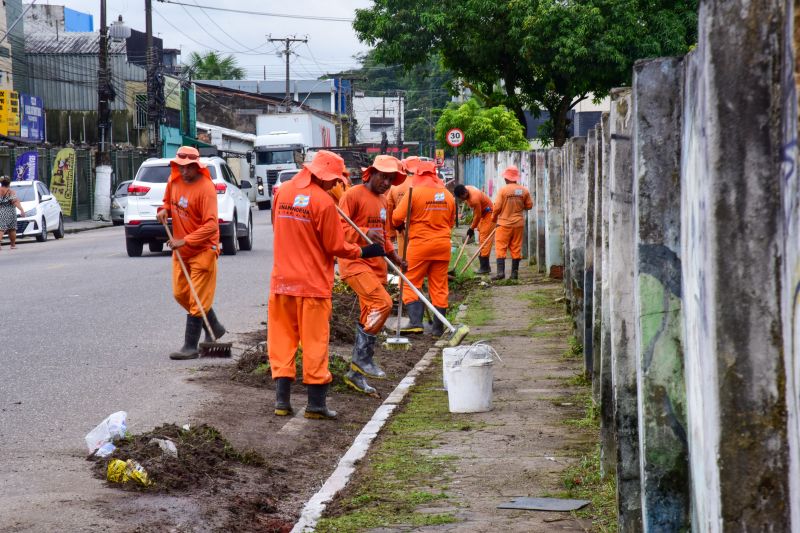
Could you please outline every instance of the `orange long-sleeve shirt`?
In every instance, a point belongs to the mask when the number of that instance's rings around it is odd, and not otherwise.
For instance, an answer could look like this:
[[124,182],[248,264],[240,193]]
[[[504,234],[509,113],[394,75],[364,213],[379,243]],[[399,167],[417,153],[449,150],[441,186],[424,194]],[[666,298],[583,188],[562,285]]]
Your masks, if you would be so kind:
[[532,209],[533,203],[529,191],[522,185],[510,183],[504,186],[497,193],[494,203],[492,217],[500,226],[507,227],[519,227],[524,226],[523,211]]
[[387,231],[390,238],[396,237],[397,233],[392,222],[392,215],[395,209],[405,196],[410,186],[411,179],[407,179],[399,185],[392,186],[386,195],[387,199]]
[[334,257],[353,259],[359,258],[361,254],[360,247],[346,241],[340,218],[332,197],[320,187],[312,182],[309,172],[304,169],[291,180],[282,184],[273,200],[274,261],[271,279],[271,293],[302,297],[331,298],[334,274]]
[[492,201],[488,196],[480,190],[472,186],[466,186],[469,196],[466,201],[466,203],[473,211],[473,220],[471,226],[472,229],[476,229],[478,226],[483,216],[489,215],[492,210]]
[[[413,188],[411,204],[411,211],[410,228],[408,228],[409,242],[408,257],[409,261],[436,260],[449,260],[451,253],[451,230],[455,224],[455,200],[451,193],[442,186],[438,185],[436,178],[414,176],[412,184]],[[392,217],[393,222],[396,226],[405,221],[408,208],[407,199],[395,207]]]
[[191,183],[186,183],[177,169],[173,168],[164,194],[162,206],[158,210],[167,210],[172,220],[172,231],[175,239],[183,239],[187,244],[180,249],[181,257],[187,259],[209,249],[219,250],[218,202],[215,187],[207,169],[200,169],[203,176]]
[[[356,185],[346,191],[339,202],[339,206],[346,215],[365,233],[372,229],[382,230],[384,235],[384,248],[387,254],[395,250],[386,232],[386,199],[384,195],[379,195],[372,192],[364,185]],[[380,257],[365,259],[361,258],[353,260],[341,258],[339,264],[340,275],[344,279],[363,272],[373,272],[381,281],[385,282],[388,268],[384,259]],[[345,240],[361,247],[368,244],[346,221],[342,220],[345,236]]]

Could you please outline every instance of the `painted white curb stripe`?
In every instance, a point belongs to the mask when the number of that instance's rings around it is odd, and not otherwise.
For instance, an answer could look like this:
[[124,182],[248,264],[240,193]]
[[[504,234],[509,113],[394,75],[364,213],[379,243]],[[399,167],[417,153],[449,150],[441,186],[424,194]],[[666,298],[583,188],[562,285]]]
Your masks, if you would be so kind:
[[393,412],[405,397],[418,376],[428,368],[433,359],[441,350],[436,347],[432,347],[398,385],[375,412],[373,416],[358,435],[351,446],[339,462],[337,467],[320,489],[305,505],[300,517],[290,533],[312,532],[328,503],[334,498],[336,494],[346,486],[355,470],[356,465],[366,454],[370,445]]

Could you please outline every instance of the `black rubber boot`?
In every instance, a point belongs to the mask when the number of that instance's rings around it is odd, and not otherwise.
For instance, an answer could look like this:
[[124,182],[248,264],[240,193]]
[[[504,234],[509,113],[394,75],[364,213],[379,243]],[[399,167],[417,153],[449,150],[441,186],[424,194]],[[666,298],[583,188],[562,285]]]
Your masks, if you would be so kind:
[[311,419],[325,419],[329,420],[336,419],[337,415],[335,411],[329,410],[326,405],[326,398],[329,384],[323,385],[307,385],[308,403],[305,410],[304,417]]
[[409,325],[405,328],[401,329],[401,333],[412,334],[424,333],[423,322],[424,306],[422,302],[417,300],[406,304],[406,308],[410,321]]
[[357,391],[369,395],[377,394],[376,389],[369,385],[364,375],[351,369],[344,375],[343,379],[346,384]]
[[490,278],[495,281],[501,280],[505,279],[505,258],[497,259],[497,273],[494,277]]
[[512,263],[510,279],[514,280],[518,279],[518,272],[521,259],[512,259]]
[[[432,336],[437,337],[435,338],[441,337],[444,333],[444,324],[439,319],[436,315],[433,315],[433,325],[431,331]],[[446,316],[447,308],[435,307],[443,316]]]
[[285,377],[275,378],[276,392],[276,400],[274,414],[278,416],[291,416],[294,412],[290,403],[292,379]]
[[[214,334],[214,335],[218,341],[222,336],[226,334],[226,330],[224,326],[219,322],[212,307],[207,313],[206,316]],[[210,334],[203,323],[203,329],[205,333],[204,342],[214,342]]]
[[484,257],[479,255],[479,269],[476,273],[480,275],[487,275],[491,274],[490,265],[490,260],[489,256]]
[[184,346],[178,351],[170,353],[169,357],[173,360],[182,360],[195,359],[199,357],[198,344],[203,328],[203,322],[201,317],[195,317],[191,315],[187,315]]
[[383,379],[387,376],[385,373],[374,361],[374,348],[376,340],[376,336],[365,332],[359,323],[356,332],[356,337],[353,349],[350,368],[351,370],[372,378]]

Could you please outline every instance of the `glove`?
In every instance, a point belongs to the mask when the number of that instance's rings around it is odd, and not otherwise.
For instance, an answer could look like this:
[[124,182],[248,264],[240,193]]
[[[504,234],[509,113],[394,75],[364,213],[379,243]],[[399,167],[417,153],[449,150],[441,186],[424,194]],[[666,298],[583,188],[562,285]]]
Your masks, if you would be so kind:
[[404,222],[394,228],[396,231],[401,232],[405,232],[405,224]]
[[470,239],[474,239],[475,231],[473,228],[469,228],[466,233],[467,238]]
[[373,244],[368,245],[361,248],[361,258],[367,259],[377,257],[382,257],[386,255],[386,253],[383,246],[374,242]]

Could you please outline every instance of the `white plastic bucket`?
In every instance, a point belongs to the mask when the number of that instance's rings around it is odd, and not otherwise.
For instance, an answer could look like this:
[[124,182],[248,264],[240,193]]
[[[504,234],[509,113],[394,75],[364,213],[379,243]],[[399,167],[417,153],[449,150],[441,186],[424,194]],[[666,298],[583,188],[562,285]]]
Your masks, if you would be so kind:
[[469,413],[490,411],[492,407],[493,385],[493,355],[494,351],[491,347],[483,345],[475,345],[469,350],[465,350],[460,358],[452,356],[445,363],[449,408],[450,412],[457,413]]
[[448,377],[449,367],[452,367],[454,361],[458,361],[468,356],[473,358],[484,359],[492,357],[493,350],[489,345],[475,343],[477,344],[444,348],[442,361],[443,365],[443,372],[442,374],[444,390],[448,390]]

